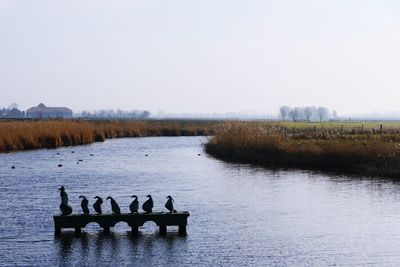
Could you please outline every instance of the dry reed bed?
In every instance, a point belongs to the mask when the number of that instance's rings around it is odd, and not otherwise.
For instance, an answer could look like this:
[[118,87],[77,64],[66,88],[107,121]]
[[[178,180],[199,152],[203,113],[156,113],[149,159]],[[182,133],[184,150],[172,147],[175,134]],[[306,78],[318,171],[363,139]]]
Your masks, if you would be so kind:
[[0,152],[45,148],[54,148],[63,146],[82,145],[104,140],[109,138],[130,137],[159,136],[184,136],[207,135],[212,134],[217,124],[216,122],[166,121],[90,121],[68,120],[41,120],[39,121],[0,121]]
[[249,122],[228,123],[221,127],[205,146],[207,152],[219,158],[231,161],[253,163],[275,167],[288,167],[331,170],[329,171],[346,171],[357,174],[397,177],[400,175],[400,129],[391,128],[386,130],[376,129],[366,129],[362,131],[348,128],[343,130],[340,126],[335,129],[323,130],[317,130],[313,127],[298,129],[289,128],[280,124]]

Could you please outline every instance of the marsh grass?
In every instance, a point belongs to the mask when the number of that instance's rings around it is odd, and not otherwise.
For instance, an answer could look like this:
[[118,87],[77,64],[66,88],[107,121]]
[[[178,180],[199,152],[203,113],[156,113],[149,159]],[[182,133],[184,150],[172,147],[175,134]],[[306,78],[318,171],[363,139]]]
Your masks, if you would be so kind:
[[110,138],[133,137],[158,136],[184,136],[209,135],[213,133],[218,122],[175,121],[92,121],[70,120],[38,120],[36,121],[0,121],[0,152],[45,148],[54,148],[64,146],[82,145],[105,140]]
[[221,127],[205,146],[207,152],[219,158],[232,161],[245,162],[277,167],[288,167],[318,169],[325,169],[333,171],[348,171],[354,173],[361,174],[396,177],[400,175],[400,127],[396,128],[393,124],[389,128],[386,124],[381,131],[380,123],[362,127],[348,126],[344,127],[340,124],[322,125],[315,127],[311,124],[299,124],[252,122],[230,122]]

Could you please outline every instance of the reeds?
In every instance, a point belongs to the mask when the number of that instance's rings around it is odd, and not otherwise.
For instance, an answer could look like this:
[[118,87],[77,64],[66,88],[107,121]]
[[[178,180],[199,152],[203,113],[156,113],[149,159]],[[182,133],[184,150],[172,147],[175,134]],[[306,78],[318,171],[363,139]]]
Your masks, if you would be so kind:
[[332,171],[348,171],[352,173],[395,177],[400,175],[400,130],[393,127],[385,130],[380,128],[369,128],[361,130],[348,127],[344,128],[339,126],[316,130],[313,126],[296,128],[287,127],[283,124],[248,122],[234,122],[225,125],[213,136],[205,146],[207,152],[219,158],[232,161],[255,163],[275,167],[288,167],[318,169],[324,169]]
[[54,148],[64,146],[82,145],[104,140],[110,138],[133,137],[156,136],[184,136],[209,135],[213,133],[218,122],[173,121],[94,121],[72,120],[39,120],[37,121],[0,121],[0,152],[45,148]]

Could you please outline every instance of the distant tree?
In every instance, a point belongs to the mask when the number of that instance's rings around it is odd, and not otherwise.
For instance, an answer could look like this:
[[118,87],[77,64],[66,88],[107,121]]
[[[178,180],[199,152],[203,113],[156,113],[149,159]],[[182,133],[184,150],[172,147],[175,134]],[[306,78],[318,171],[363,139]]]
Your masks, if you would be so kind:
[[328,117],[329,112],[327,108],[323,107],[318,107],[318,116],[320,121],[322,121]]
[[333,118],[336,119],[337,119],[337,115],[338,117],[336,110],[333,110],[332,115]]
[[289,112],[289,116],[295,123],[298,119],[299,117],[299,109],[297,108],[293,108],[295,109],[291,109]]
[[311,121],[311,118],[317,113],[317,109],[316,108],[312,106],[309,106],[304,108],[304,114],[305,118],[307,121]]
[[291,109],[289,106],[281,106],[280,109],[280,114],[283,121],[285,121],[285,120],[288,116]]

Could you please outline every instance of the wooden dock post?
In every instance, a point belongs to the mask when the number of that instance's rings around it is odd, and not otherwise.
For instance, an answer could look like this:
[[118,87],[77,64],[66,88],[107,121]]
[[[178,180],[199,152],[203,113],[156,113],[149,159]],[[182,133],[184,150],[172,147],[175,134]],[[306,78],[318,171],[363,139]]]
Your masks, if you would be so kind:
[[186,225],[180,225],[179,228],[179,234],[184,235],[188,234],[187,233],[186,229]]
[[81,228],[80,227],[76,227],[75,229],[75,233],[76,235],[80,235],[81,233]]
[[162,235],[166,234],[167,230],[167,226],[166,225],[163,225],[159,226],[159,233]]

